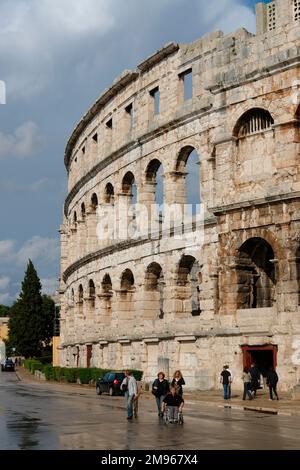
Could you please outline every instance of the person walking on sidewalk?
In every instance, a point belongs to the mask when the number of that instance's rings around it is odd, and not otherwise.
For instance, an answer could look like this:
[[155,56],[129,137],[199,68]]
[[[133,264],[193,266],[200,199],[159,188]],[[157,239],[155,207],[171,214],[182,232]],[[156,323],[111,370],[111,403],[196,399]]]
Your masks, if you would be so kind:
[[171,387],[175,387],[176,391],[177,394],[182,397],[183,393],[183,385],[185,385],[185,381],[180,370],[177,370],[174,374],[173,379],[171,383]]
[[256,398],[257,390],[259,388],[260,378],[260,373],[258,369],[254,363],[252,363],[249,371],[251,376],[251,386],[250,384],[251,391],[253,398]]
[[277,384],[279,379],[274,367],[271,367],[267,375],[267,385],[269,388],[270,400],[273,400],[273,391],[278,401],[279,399],[277,392]]
[[156,380],[153,382],[152,387],[152,393],[155,397],[158,411],[158,416],[161,417],[163,416],[162,406],[163,402],[164,399],[169,392],[170,388],[169,387],[169,382],[165,379],[165,375],[163,372],[159,372]]
[[243,400],[246,400],[246,396],[248,396],[249,400],[252,400],[253,398],[250,392],[251,376],[247,367],[245,367],[243,371],[242,379],[243,381],[244,387]]
[[230,398],[229,392],[230,380],[231,375],[228,369],[228,366],[224,364],[223,369],[220,375],[220,383],[222,383],[223,387],[224,395],[224,399],[226,400]]
[[127,405],[127,419],[132,421],[133,417],[133,402],[135,398],[137,395],[137,383],[135,379],[132,375],[132,371],[126,370],[125,373],[125,377],[121,385],[121,390],[125,392],[125,396]]

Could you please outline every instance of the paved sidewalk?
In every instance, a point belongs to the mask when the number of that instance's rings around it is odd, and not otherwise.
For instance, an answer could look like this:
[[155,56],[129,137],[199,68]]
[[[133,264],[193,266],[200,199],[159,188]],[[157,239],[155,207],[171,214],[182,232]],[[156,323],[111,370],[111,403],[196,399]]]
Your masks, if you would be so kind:
[[[183,393],[188,406],[188,404],[201,406],[201,404],[221,408],[229,408],[239,410],[245,409],[251,411],[287,416],[300,415],[300,400],[296,401],[292,400],[291,393],[283,392],[279,394],[280,400],[269,401],[268,390],[258,390],[256,399],[243,401],[242,398],[242,392],[232,390],[232,398],[229,400],[223,400],[222,389],[215,391],[196,391]],[[54,390],[64,390],[68,389],[74,391],[76,390],[81,393],[88,394],[95,394],[95,386],[62,383],[47,381],[47,382],[39,380],[22,367],[19,367],[16,372],[19,380],[32,384],[40,384],[46,387],[50,387]],[[153,399],[152,393],[143,391],[143,399]]]

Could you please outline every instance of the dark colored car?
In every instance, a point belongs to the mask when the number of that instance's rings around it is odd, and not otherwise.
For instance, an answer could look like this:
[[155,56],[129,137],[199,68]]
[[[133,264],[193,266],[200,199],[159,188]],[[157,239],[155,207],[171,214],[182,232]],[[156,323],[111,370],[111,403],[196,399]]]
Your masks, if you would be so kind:
[[15,366],[14,362],[10,359],[8,359],[4,361],[1,365],[1,370],[4,371],[15,371]]
[[103,378],[98,379],[98,380],[96,384],[96,392],[99,396],[103,393],[107,393],[111,396],[118,395],[124,395],[124,392],[121,391],[120,387],[125,377],[125,374],[121,372],[115,372],[111,371],[111,372],[105,374]]

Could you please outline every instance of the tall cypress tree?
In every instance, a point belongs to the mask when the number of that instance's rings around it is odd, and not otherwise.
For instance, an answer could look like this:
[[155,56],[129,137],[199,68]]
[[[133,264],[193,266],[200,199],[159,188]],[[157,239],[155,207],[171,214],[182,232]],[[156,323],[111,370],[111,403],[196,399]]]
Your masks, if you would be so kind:
[[27,358],[30,357],[39,356],[43,348],[44,332],[43,303],[43,299],[41,293],[41,283],[33,264],[29,259],[20,295],[18,299],[11,308],[9,324],[9,339],[11,346],[16,348],[17,352]]

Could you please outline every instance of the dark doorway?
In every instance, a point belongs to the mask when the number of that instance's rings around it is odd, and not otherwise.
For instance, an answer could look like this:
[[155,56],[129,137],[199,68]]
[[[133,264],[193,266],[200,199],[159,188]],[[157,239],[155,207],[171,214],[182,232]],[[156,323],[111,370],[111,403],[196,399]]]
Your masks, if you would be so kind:
[[243,354],[243,367],[246,367],[250,368],[251,364],[255,363],[261,374],[265,377],[270,367],[276,368],[277,362],[277,350],[278,350],[277,346],[271,345],[266,345],[264,346],[242,346]]

